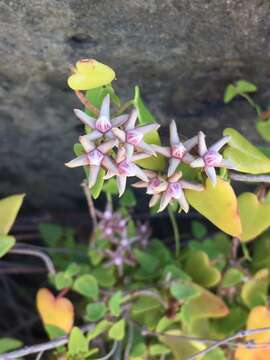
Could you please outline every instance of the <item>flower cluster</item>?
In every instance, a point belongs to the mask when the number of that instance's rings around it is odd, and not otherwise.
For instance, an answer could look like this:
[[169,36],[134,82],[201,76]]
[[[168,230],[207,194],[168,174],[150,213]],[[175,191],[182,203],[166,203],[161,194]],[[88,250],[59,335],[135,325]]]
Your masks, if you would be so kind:
[[[154,144],[149,144],[144,141],[144,136],[159,128],[157,123],[140,126],[137,125],[138,114],[136,109],[132,109],[131,113],[111,118],[110,113],[110,95],[106,95],[102,103],[99,115],[96,119],[77,109],[74,110],[76,116],[91,129],[90,133],[79,138],[85,153],[66,164],[67,167],[89,166],[89,188],[93,187],[96,183],[100,169],[103,168],[106,172],[104,179],[116,177],[120,197],[125,191],[128,177],[136,177],[141,180],[132,186],[139,188],[147,188],[146,193],[152,195],[149,205],[153,206],[159,203],[159,211],[163,211],[172,200],[177,200],[182,210],[188,213],[189,205],[185,196],[184,189],[190,189],[197,191],[204,191],[204,185],[185,180],[178,168],[181,163],[187,164],[192,168],[200,168],[215,186],[217,180],[215,167],[234,168],[233,164],[223,158],[219,151],[229,140],[228,136],[224,137],[208,149],[205,142],[205,136],[201,131],[195,136],[183,142],[180,139],[175,121],[170,123],[170,146],[161,146]],[[142,169],[136,162],[143,159],[160,154],[169,159],[167,172],[162,174],[156,172]]]
[[105,267],[116,266],[120,277],[123,273],[123,268],[125,264],[132,266],[136,266],[136,260],[134,257],[132,249],[133,245],[137,247],[144,248],[148,245],[148,242],[151,232],[149,225],[145,223],[136,223],[134,229],[134,234],[130,235],[129,224],[129,218],[125,217],[120,212],[114,212],[108,204],[106,210],[103,212],[96,210],[96,213],[99,220],[96,231],[99,235],[100,238],[109,240],[110,246],[104,250],[104,256],[109,260],[105,263]]

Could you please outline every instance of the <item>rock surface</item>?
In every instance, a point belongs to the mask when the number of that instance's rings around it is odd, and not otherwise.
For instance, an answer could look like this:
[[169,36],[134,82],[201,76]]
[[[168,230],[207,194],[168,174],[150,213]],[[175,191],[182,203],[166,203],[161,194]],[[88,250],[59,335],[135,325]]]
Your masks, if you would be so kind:
[[[132,96],[134,84],[141,85],[144,98],[160,123],[165,124],[173,117],[177,120],[185,136],[190,136],[200,128],[207,133],[209,142],[213,141],[220,136],[224,127],[234,126],[256,143],[261,142],[254,129],[255,115],[248,105],[240,99],[227,106],[223,104],[222,99],[225,86],[230,82],[242,78],[255,82],[259,87],[260,91],[256,99],[260,104],[266,106],[269,98],[270,16],[270,0],[62,0],[0,0],[0,11],[1,52],[0,61],[0,132],[1,136],[0,157],[1,196],[22,191],[28,193],[28,204],[35,208],[73,208],[78,205],[81,198],[80,180],[82,171],[65,169],[63,163],[73,157],[72,146],[82,129],[73,115],[72,108],[79,105],[74,95],[66,86],[67,68],[79,58],[92,57],[109,64],[116,70],[118,77],[115,87],[123,97]],[[163,134],[165,139],[169,133],[165,128]]]

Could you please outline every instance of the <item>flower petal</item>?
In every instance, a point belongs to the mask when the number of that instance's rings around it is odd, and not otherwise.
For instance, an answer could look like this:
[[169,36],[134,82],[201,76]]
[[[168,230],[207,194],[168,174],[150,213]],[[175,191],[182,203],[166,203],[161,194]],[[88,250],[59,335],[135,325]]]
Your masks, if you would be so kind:
[[144,152],[155,156],[156,154],[153,148],[151,147],[153,146],[146,143],[143,141],[142,141],[138,144],[138,148],[142,149]]
[[89,173],[88,184],[89,188],[92,188],[95,184],[97,180],[98,175],[100,168],[100,166],[96,165],[90,165],[90,169]]
[[173,119],[170,125],[170,143],[171,145],[175,145],[180,143],[180,139],[178,133],[176,124],[174,120]]
[[187,201],[183,191],[182,192],[182,193],[180,197],[179,196],[178,201],[180,205],[182,210],[186,213],[188,213],[189,209],[189,205]]
[[237,168],[231,160],[227,159],[222,159],[222,160],[219,165],[219,167],[223,167],[228,169],[232,169],[236,170]]
[[133,155],[134,151],[134,145],[130,144],[126,143],[128,144],[125,144],[125,147],[127,158],[129,158]]
[[184,142],[183,144],[187,151],[191,150],[194,146],[198,144],[198,136],[195,136],[191,138]]
[[102,166],[107,169],[115,175],[118,174],[118,170],[116,166],[109,156],[107,156],[105,155],[102,161]]
[[144,181],[139,181],[137,182],[132,184],[132,187],[137,188],[144,188],[148,186],[148,182]]
[[84,166],[89,164],[89,160],[87,155],[85,154],[83,154],[67,163],[64,165],[70,168],[76,168],[74,167]]
[[180,180],[180,185],[181,183],[182,188],[187,189],[189,189],[197,191],[202,191],[204,190],[204,186],[201,184],[188,181],[184,180]]
[[127,177],[123,175],[119,176],[117,176],[117,184],[119,193],[119,197],[121,197],[125,191],[126,187],[126,183]]
[[161,195],[162,194],[154,194],[151,198],[149,202],[149,207],[152,207],[156,205],[160,199]]
[[198,136],[198,150],[199,154],[201,157],[207,152],[207,148],[205,140],[205,134],[201,131],[199,131]]
[[86,135],[84,135],[88,140],[93,141],[101,137],[102,137],[103,134],[99,131],[97,130],[95,130],[90,133]]
[[100,144],[97,149],[103,153],[104,154],[110,151],[117,143],[117,141],[115,140],[110,140],[106,142]]
[[168,171],[168,175],[169,177],[173,174],[180,163],[181,161],[180,159],[172,158],[170,158],[169,163]]
[[140,167],[133,163],[131,163],[130,166],[134,175],[138,177],[139,178],[144,181],[148,181],[148,178],[144,172]]
[[157,153],[161,154],[166,157],[171,157],[171,151],[170,147],[166,147],[157,145],[156,144],[152,144],[152,147]]
[[224,137],[210,147],[209,150],[216,152],[218,152],[223,146],[229,142],[230,138],[230,136],[226,136]]
[[88,153],[94,149],[95,149],[95,147],[94,143],[90,141],[87,137],[87,136],[83,135],[85,136],[80,136],[79,139],[80,142],[86,152]]
[[162,194],[160,202],[160,206],[157,212],[162,212],[168,205],[172,198],[172,197],[168,191],[166,191]]
[[192,164],[190,163],[193,162],[195,159],[191,154],[187,153],[186,152],[182,159],[183,162],[188,164]]
[[126,142],[126,133],[122,130],[118,128],[115,127],[111,129],[112,133],[119,139],[120,139],[121,142]]
[[139,153],[137,153],[132,156],[130,160],[132,161],[136,161],[141,160],[147,158],[151,156],[150,154],[147,154],[143,152]]
[[204,160],[202,158],[198,158],[194,160],[190,163],[191,168],[192,167],[193,168],[204,167],[205,165]]
[[152,131],[156,130],[161,126],[158,124],[150,124],[148,125],[136,127],[136,131],[137,131],[144,135],[145,134]]
[[111,118],[111,123],[113,127],[118,127],[123,124],[128,120],[129,115],[125,114],[123,115],[121,115],[112,119]]
[[79,109],[74,109],[74,112],[77,118],[83,122],[86,125],[93,129],[95,128],[95,125],[96,119],[93,118],[89,116],[84,112]]
[[100,117],[104,117],[108,119],[110,119],[110,96],[109,94],[105,96],[101,105],[100,112]]
[[213,185],[215,186],[217,181],[217,179],[215,169],[214,167],[205,167],[205,172]]
[[133,109],[131,112],[127,121],[125,124],[125,129],[128,130],[134,129],[138,115],[138,113],[136,109]]

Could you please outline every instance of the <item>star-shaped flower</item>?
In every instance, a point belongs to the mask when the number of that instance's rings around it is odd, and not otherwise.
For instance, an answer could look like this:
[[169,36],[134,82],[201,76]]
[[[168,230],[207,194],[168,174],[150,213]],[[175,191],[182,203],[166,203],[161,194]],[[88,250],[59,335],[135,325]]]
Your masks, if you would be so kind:
[[182,143],[179,137],[176,124],[174,120],[170,123],[170,147],[164,147],[157,145],[152,145],[153,149],[157,152],[163,155],[169,159],[168,176],[171,176],[176,170],[179,164],[182,162],[190,164],[194,160],[193,156],[188,153],[198,142],[197,136],[194,137]]
[[104,177],[104,179],[108,179],[116,175],[116,179],[119,192],[119,197],[122,196],[126,188],[127,177],[131,177],[136,176],[142,180],[147,182],[148,180],[146,173],[137,165],[133,162],[139,160],[144,159],[150,156],[149,154],[141,153],[137,153],[132,156],[128,158],[126,155],[126,152],[124,148],[119,148],[116,158],[116,165],[117,169],[110,168],[107,173]]
[[132,156],[134,152],[134,148],[139,149],[154,156],[155,153],[151,146],[143,141],[144,135],[152,131],[156,130],[161,126],[158,124],[152,124],[141,126],[135,127],[136,122],[138,115],[137,110],[133,109],[128,119],[124,125],[124,130],[117,128],[112,129],[113,134],[123,143],[126,151],[127,157]]
[[89,116],[84,112],[78,109],[74,109],[75,114],[84,124],[88,126],[93,130],[90,134],[86,135],[88,140],[93,141],[103,136],[103,135],[111,139],[116,137],[112,133],[111,129],[117,127],[121,125],[127,121],[129,116],[127,114],[121,115],[110,120],[110,95],[106,95],[101,105],[100,112],[98,119],[93,118]]
[[231,139],[228,135],[224,137],[214,144],[208,149],[207,148],[205,140],[205,134],[200,131],[198,135],[198,152],[200,157],[191,162],[190,166],[194,168],[198,168],[199,167],[203,168],[206,174],[215,187],[217,179],[216,174],[215,167],[222,167],[232,169],[236,168],[229,160],[225,160],[221,154],[219,154],[220,149]]
[[105,267],[116,266],[119,276],[123,276],[124,266],[126,264],[129,266],[135,266],[135,261],[129,257],[128,253],[122,248],[119,248],[115,251],[111,251],[113,250],[107,249],[105,250],[105,254],[111,259],[103,265],[105,265]]
[[77,157],[64,165],[71,168],[90,165],[89,178],[89,188],[93,187],[95,184],[101,167],[112,170],[117,172],[117,169],[114,163],[109,156],[105,155],[117,144],[117,140],[111,140],[103,143],[96,147],[94,143],[88,140],[87,136],[81,136],[79,139],[86,153]]
[[[180,180],[182,176],[182,172],[176,172],[170,177],[166,183],[166,187],[161,190],[160,187],[157,187],[157,191],[153,190],[153,195],[150,201],[149,206],[151,207],[157,204],[160,199],[160,206],[158,212],[163,211],[174,198],[179,202],[180,206],[180,210],[183,209],[183,211],[187,213],[189,209],[189,205],[186,199],[183,189],[189,189],[197,191],[203,191],[204,188],[203,185],[191,182],[184,180]],[[149,186],[146,182],[145,185],[147,187]]]

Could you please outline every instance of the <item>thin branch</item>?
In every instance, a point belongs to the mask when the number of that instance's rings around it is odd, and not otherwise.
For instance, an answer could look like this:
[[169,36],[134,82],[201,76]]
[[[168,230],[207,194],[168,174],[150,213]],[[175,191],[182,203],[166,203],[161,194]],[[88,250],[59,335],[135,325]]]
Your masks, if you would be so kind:
[[16,246],[15,244],[15,247],[10,250],[9,253],[15,254],[19,254],[33,256],[37,257],[43,260],[44,264],[45,264],[47,269],[50,274],[54,275],[56,272],[54,265],[52,261],[49,256],[45,253],[39,250],[35,249],[22,248],[21,246]]
[[230,172],[229,174],[231,179],[234,181],[252,183],[270,183],[270,175],[257,175],[241,174],[233,172]]
[[110,359],[112,355],[116,352],[118,346],[118,342],[116,341],[115,341],[111,350],[108,354],[101,358],[95,359],[93,360],[105,360]]
[[176,257],[178,257],[180,253],[180,234],[177,222],[175,216],[175,215],[171,207],[169,205],[168,210],[168,212],[171,223],[173,230],[174,235],[175,247]]
[[[4,354],[0,354],[0,360],[6,360],[17,359],[31,354],[35,354],[47,351],[64,345],[68,343],[69,337],[69,335],[65,335],[67,336],[64,336],[48,342],[36,345],[25,347],[21,349]],[[80,328],[82,332],[86,332],[92,330],[93,330],[94,326],[93,324],[88,324],[81,328]]]
[[97,220],[96,213],[92,197],[87,184],[87,181],[83,181],[82,185],[87,201],[89,212],[90,215],[93,222],[94,228],[94,230],[97,226]]
[[137,290],[139,291],[134,291],[134,292],[126,296],[122,301],[125,302],[129,302],[135,298],[142,296],[146,297],[150,297],[156,300],[166,309],[167,309],[168,305],[166,301],[163,300],[161,296],[157,292],[150,290]]
[[[212,345],[188,358],[187,360],[196,360],[197,358],[202,356],[219,347],[223,345],[226,345],[235,340],[239,339],[255,334],[262,333],[268,331],[270,331],[270,327],[266,327],[264,328],[252,329],[240,331],[233,335],[222,340],[218,341]],[[249,343],[248,348],[253,348],[252,344]],[[265,347],[270,347],[270,342],[269,344],[264,344],[267,346]],[[241,344],[244,345],[244,343]]]
[[100,112],[99,112],[98,108],[97,108],[85,97],[83,93],[79,91],[75,91],[75,93],[76,95],[86,108],[88,109],[97,116],[98,116]]

